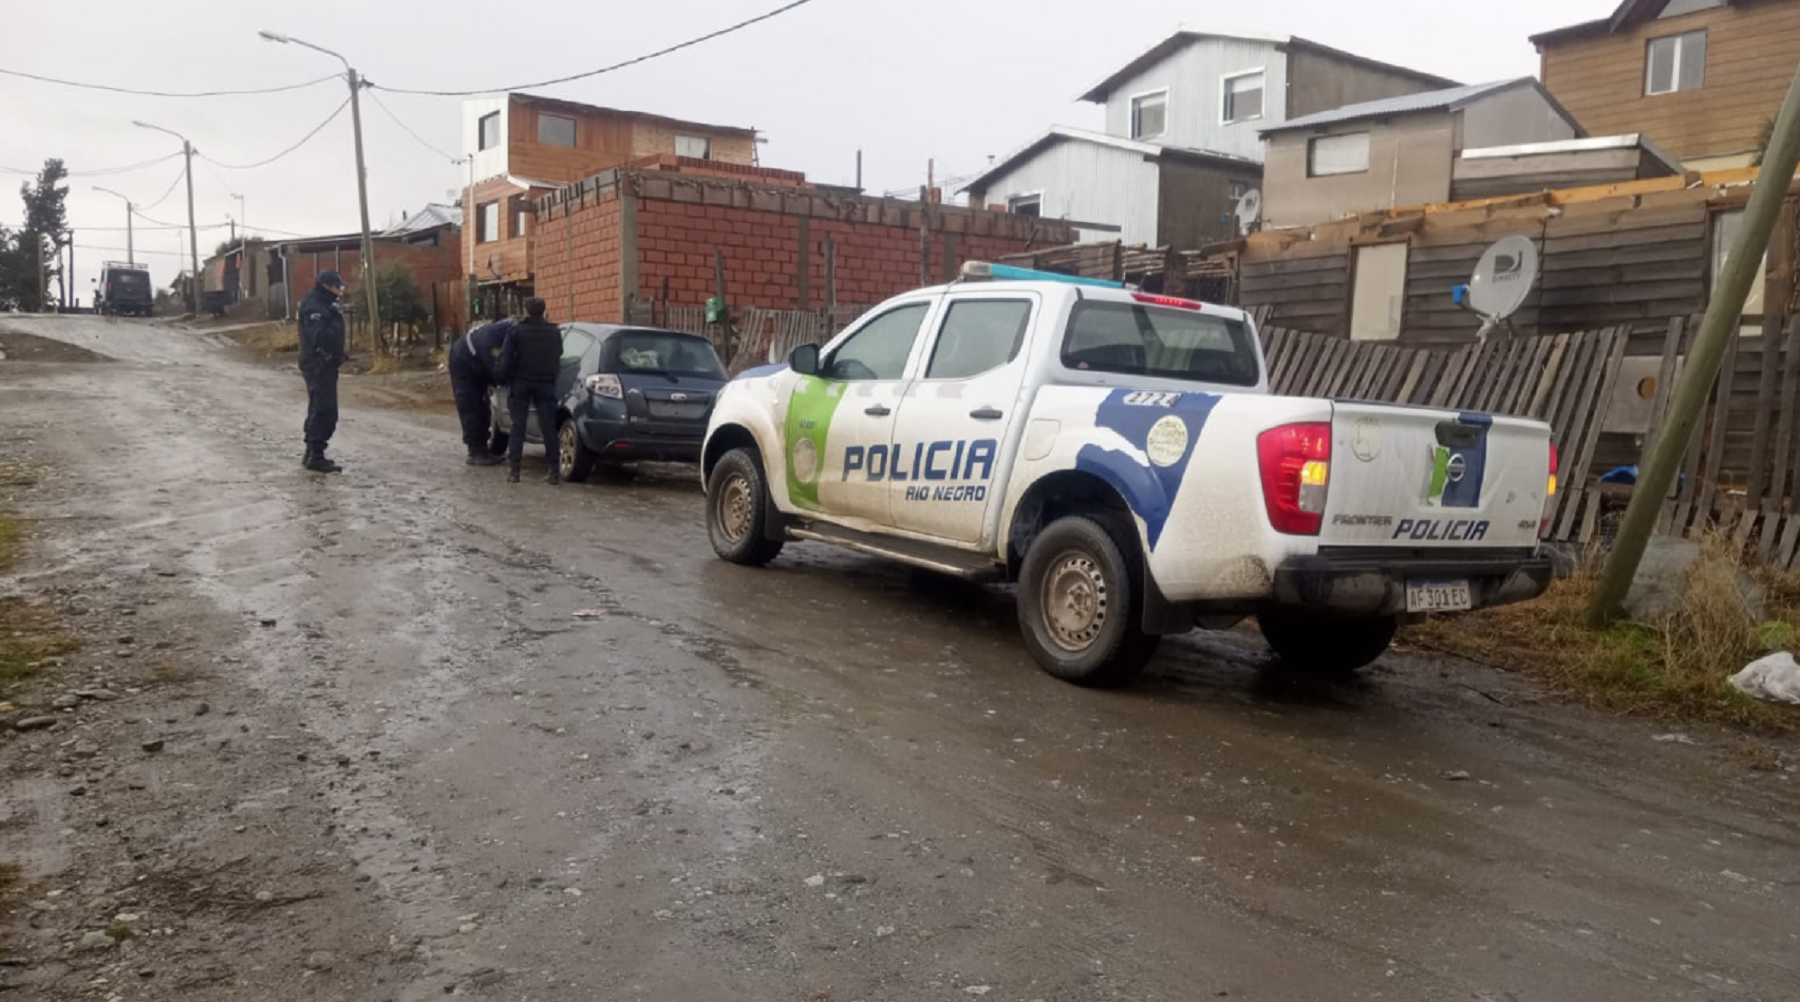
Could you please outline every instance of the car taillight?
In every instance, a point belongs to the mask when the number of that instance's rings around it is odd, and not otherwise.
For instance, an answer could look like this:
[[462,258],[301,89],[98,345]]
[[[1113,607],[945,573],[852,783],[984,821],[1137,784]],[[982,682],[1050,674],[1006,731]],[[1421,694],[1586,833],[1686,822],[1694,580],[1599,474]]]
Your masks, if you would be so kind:
[[617,399],[622,399],[622,387],[618,376],[611,374],[595,374],[587,377],[584,382],[585,387],[591,392],[597,395]]
[[1203,309],[1203,304],[1196,301],[1175,297],[1143,293],[1132,293],[1132,298],[1138,302],[1153,305],[1193,310],[1199,310]]
[[1555,497],[1558,487],[1559,452],[1553,441],[1549,444],[1548,457],[1548,471],[1544,513],[1540,523],[1540,538],[1546,538],[1549,533],[1551,520],[1555,506]]
[[1285,425],[1263,432],[1258,438],[1258,456],[1266,511],[1272,527],[1279,532],[1296,535],[1318,535],[1321,529],[1329,478],[1331,447],[1331,426],[1327,421]]

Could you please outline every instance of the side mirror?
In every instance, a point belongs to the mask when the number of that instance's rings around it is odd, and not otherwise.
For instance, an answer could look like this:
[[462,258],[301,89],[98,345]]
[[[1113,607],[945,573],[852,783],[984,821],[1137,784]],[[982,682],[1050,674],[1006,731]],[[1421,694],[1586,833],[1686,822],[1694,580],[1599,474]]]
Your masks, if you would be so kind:
[[817,375],[819,370],[820,350],[819,345],[810,343],[796,346],[790,354],[788,361],[789,366],[793,371],[802,375]]

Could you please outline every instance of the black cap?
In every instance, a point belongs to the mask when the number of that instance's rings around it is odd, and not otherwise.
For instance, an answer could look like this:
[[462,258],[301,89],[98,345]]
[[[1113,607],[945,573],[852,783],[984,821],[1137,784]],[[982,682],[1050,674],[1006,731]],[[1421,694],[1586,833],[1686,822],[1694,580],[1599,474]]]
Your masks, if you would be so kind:
[[534,319],[543,319],[546,313],[547,305],[543,298],[533,297],[526,300],[525,309],[528,316]]
[[327,287],[340,288],[345,285],[339,273],[334,270],[328,270],[319,273],[317,280],[318,285]]

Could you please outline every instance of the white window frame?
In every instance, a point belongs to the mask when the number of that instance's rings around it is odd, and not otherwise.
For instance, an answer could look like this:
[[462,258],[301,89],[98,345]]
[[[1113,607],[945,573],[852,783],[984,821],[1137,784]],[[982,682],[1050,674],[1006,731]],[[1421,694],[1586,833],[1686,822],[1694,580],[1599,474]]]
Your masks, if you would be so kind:
[[[1368,173],[1371,168],[1372,148],[1372,134],[1368,129],[1359,132],[1335,133],[1309,136],[1306,140],[1306,147],[1304,152],[1306,175],[1308,179],[1354,176]],[[1318,172],[1315,168],[1315,147],[1318,142],[1336,139],[1349,139],[1361,136],[1364,141],[1364,161],[1361,169],[1324,172]]]
[[[1222,75],[1220,79],[1219,101],[1220,125],[1228,125],[1261,120],[1267,117],[1268,109],[1268,83],[1266,66]],[[1227,82],[1255,75],[1263,75],[1263,102],[1262,111],[1255,116],[1233,119],[1225,117],[1225,106],[1228,95],[1226,90]]]
[[[498,148],[504,144],[501,114],[498,110],[478,116],[477,122],[477,152],[483,152],[490,149]],[[495,122],[494,141],[491,145],[485,142],[484,124],[491,119]]]
[[[1129,95],[1127,105],[1128,116],[1127,129],[1128,137],[1136,141],[1146,141],[1159,140],[1168,136],[1171,119],[1170,113],[1171,109],[1170,88],[1166,86],[1159,88]],[[1162,100],[1163,116],[1163,130],[1155,135],[1137,135],[1137,107],[1140,100],[1161,95]]]
[[[1704,28],[1654,37],[1645,41],[1644,97],[1650,97],[1703,89],[1706,75],[1708,33]],[[1653,76],[1654,68],[1653,49],[1660,42],[1674,42],[1674,49],[1671,70],[1670,88],[1666,90],[1653,90]],[[1691,86],[1684,86],[1681,74],[1683,52],[1689,41],[1698,35],[1701,51],[1700,79]]]
[[1041,189],[1036,191],[1020,192],[1007,196],[1007,212],[1015,212],[1020,203],[1035,203],[1038,209],[1039,218],[1043,218],[1045,192]]
[[[676,155],[693,159],[712,160],[712,137],[677,133],[676,138]],[[702,154],[696,157],[689,154],[681,153],[682,140],[702,144],[703,150]]]
[[[538,145],[556,148],[574,149],[579,148],[579,124],[575,116],[549,112],[539,111],[536,117],[536,126],[534,139]],[[545,141],[544,136],[544,123],[546,119],[551,119],[569,122],[569,136],[570,142],[566,145]]]

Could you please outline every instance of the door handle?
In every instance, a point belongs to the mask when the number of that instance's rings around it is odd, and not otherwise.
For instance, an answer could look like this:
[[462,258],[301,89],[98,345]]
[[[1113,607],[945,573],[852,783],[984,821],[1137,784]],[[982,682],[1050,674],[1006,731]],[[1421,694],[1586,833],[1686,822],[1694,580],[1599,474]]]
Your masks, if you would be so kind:
[[865,414],[872,416],[887,416],[893,412],[885,406],[880,404],[877,404],[865,409]]
[[975,419],[980,420],[997,420],[1003,417],[1003,412],[990,406],[985,406],[971,411],[970,416]]

